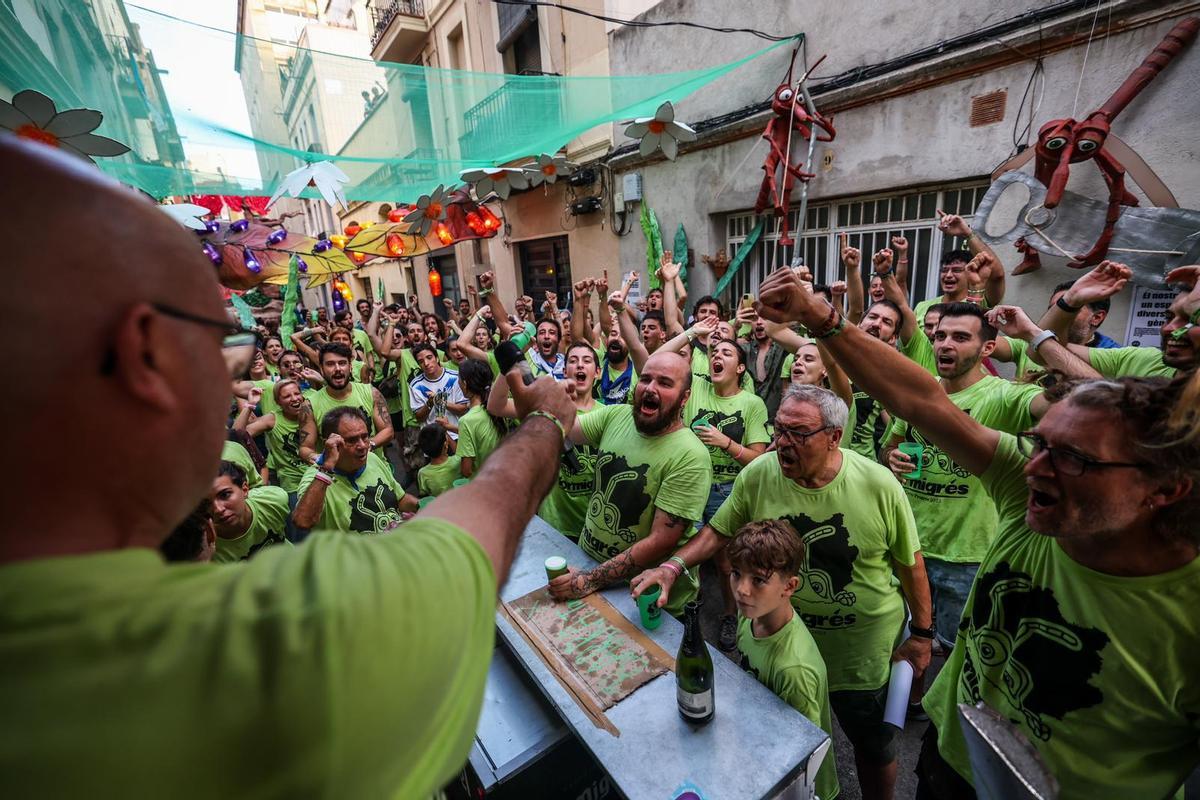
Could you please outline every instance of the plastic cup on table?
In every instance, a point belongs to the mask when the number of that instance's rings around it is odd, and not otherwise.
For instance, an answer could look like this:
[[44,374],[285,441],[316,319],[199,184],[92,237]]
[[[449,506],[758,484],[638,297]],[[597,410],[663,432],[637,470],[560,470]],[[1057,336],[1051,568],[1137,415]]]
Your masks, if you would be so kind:
[[458,487],[466,485],[470,482],[470,478],[460,478],[453,481],[452,487]]
[[548,582],[568,573],[567,560],[561,556],[551,556],[546,559],[544,564],[547,576]]
[[909,478],[920,478],[922,473],[922,463],[923,445],[913,442],[905,442],[898,444],[898,450],[907,455],[914,461],[915,467],[912,472],[904,473],[904,477]]
[[422,509],[431,503],[436,499],[434,496],[428,496],[420,499],[418,503],[419,509]]
[[649,630],[657,629],[662,623],[662,609],[656,604],[661,594],[661,588],[658,584],[646,590],[637,598],[637,602],[642,626]]

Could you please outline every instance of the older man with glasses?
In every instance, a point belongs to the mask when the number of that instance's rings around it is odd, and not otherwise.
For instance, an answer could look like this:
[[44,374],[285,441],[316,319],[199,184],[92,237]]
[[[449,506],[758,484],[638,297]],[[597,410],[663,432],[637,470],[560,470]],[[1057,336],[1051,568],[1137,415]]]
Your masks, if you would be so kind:
[[[800,321],[821,337],[850,377],[980,480],[998,510],[999,530],[983,559],[962,618],[958,643],[924,701],[932,721],[918,767],[920,797],[973,798],[971,764],[956,709],[961,705],[985,704],[1018,727],[1062,787],[1062,798],[1171,797],[1200,762],[1196,743],[1200,704],[1195,685],[1200,666],[1200,546],[1196,523],[1200,502],[1200,376],[1065,381],[1054,388],[1055,401],[1031,430],[1015,436],[985,427],[956,407],[924,369],[851,327],[791,275],[772,275],[761,287],[759,313],[777,322]],[[1200,312],[1200,297],[1185,299],[1179,313]],[[1115,281],[1127,274],[1124,264],[1106,268]]]
[[[777,413],[773,450],[755,459],[738,474],[730,496],[700,533],[662,566],[642,573],[632,583],[635,596],[654,584],[662,586],[660,604],[666,602],[680,569],[711,559],[748,522],[779,519],[789,521],[805,542],[805,558],[799,574],[800,587],[791,599],[817,643],[827,667],[831,705],[854,748],[856,765],[864,798],[891,797],[896,775],[897,730],[882,720],[892,659],[907,659],[919,676],[929,664],[933,634],[929,592],[913,516],[905,493],[885,467],[840,446],[848,415],[846,404],[831,391],[811,386],[792,386],[782,400]],[[907,599],[912,618],[908,638],[901,640]]]

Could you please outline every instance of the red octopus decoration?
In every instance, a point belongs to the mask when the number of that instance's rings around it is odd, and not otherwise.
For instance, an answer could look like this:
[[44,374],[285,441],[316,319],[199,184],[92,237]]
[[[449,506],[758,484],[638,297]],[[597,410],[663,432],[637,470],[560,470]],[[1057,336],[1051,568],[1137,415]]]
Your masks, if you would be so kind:
[[[776,216],[781,218],[780,246],[791,246],[794,242],[788,229],[788,214],[791,193],[796,179],[807,182],[816,175],[802,170],[803,159],[797,164],[792,164],[791,147],[794,133],[801,140],[811,139],[818,127],[825,135],[818,134],[815,141],[830,142],[836,136],[831,117],[827,118],[816,112],[810,114],[804,105],[804,97],[800,89],[807,74],[793,87],[792,83],[796,52],[793,50],[792,59],[785,81],[774,90],[771,107],[774,116],[770,119],[761,137],[770,143],[770,150],[762,167],[765,173],[754,209],[756,215],[771,205]],[[777,186],[777,176],[782,165],[782,191]],[[825,59],[823,55],[814,65],[813,70]]]
[[[1041,127],[1036,146],[1011,159],[994,172],[992,178],[1019,167],[1035,156],[1035,177],[1048,188],[1043,206],[1053,210],[1060,202],[1070,174],[1070,164],[1094,159],[1109,189],[1109,202],[1104,229],[1091,250],[1074,258],[1068,266],[1078,268],[1096,265],[1105,258],[1122,206],[1137,206],[1139,200],[1125,188],[1126,167],[1117,159],[1118,153],[1130,166],[1130,175],[1156,205],[1173,207],[1177,205],[1169,190],[1137,154],[1110,132],[1111,122],[1200,32],[1200,18],[1192,17],[1178,23],[1102,106],[1081,121],[1074,119],[1054,119]],[[1012,272],[1017,275],[1037,270],[1041,265],[1038,253],[1021,239],[1014,246],[1026,257]]]

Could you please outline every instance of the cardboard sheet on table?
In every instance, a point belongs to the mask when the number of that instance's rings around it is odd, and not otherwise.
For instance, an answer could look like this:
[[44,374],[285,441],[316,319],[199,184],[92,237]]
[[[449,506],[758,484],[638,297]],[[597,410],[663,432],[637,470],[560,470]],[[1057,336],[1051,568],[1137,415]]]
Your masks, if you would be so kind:
[[602,710],[610,708],[650,680],[674,668],[673,659],[600,595],[594,594],[578,601],[558,602],[550,597],[545,586],[509,603],[549,646],[563,663],[551,667],[568,669],[590,690]]

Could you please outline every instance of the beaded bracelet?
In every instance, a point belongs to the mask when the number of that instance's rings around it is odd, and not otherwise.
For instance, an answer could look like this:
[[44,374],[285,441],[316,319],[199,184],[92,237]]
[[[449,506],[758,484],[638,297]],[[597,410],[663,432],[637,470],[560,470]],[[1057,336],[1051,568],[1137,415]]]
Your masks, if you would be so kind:
[[557,428],[563,440],[565,440],[567,436],[565,428],[561,422],[552,414],[543,410],[536,410],[529,413],[525,418],[526,421],[533,417],[542,417],[551,421]]

